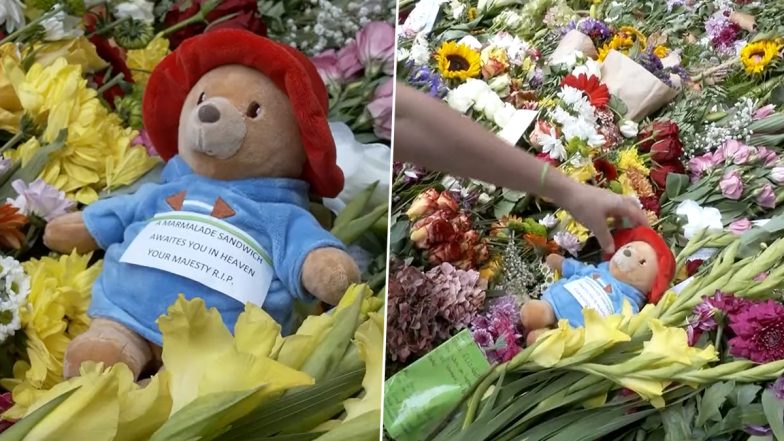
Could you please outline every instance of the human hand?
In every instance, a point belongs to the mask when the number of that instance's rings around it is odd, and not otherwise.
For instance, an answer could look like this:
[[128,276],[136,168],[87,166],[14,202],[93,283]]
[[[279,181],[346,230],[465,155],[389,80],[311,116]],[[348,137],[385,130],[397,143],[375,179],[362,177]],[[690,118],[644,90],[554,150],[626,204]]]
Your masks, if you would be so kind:
[[612,218],[616,226],[620,226],[624,218],[630,221],[634,226],[641,225],[648,226],[648,218],[635,199],[628,196],[622,196],[607,190],[584,184],[578,184],[564,201],[563,208],[570,212],[575,220],[593,232],[604,252],[611,255],[615,252],[614,241],[608,225],[608,218]]

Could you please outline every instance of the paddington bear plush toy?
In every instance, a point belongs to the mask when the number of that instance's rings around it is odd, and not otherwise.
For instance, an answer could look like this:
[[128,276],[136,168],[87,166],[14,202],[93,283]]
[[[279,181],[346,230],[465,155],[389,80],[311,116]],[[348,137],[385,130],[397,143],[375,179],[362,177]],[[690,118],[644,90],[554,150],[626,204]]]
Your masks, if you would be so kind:
[[60,252],[106,250],[103,271],[95,283],[89,314],[93,318],[89,330],[75,338],[67,348],[64,361],[64,377],[78,376],[80,364],[85,360],[127,364],[137,377],[146,369],[159,367],[162,337],[155,320],[183,293],[187,298],[201,297],[208,307],[216,307],[231,330],[246,301],[260,305],[289,333],[295,325],[294,302],[319,300],[335,305],[350,284],[359,280],[359,269],[336,238],[323,229],[308,210],[309,193],[334,198],[343,188],[343,174],[337,166],[335,147],[327,121],[328,94],[314,66],[297,50],[245,31],[225,28],[190,39],[162,61],[150,77],[143,103],[144,124],[160,156],[167,161],[161,183],[142,186],[135,194],[102,200],[87,207],[83,212],[62,217],[48,224],[44,239],[49,248]]
[[624,301],[628,301],[636,314],[645,302],[656,303],[666,290],[675,273],[675,260],[668,246],[655,231],[647,227],[637,227],[617,231],[614,236],[616,251],[607,261],[597,266],[585,264],[573,259],[564,259],[561,255],[551,254],[547,259],[548,266],[561,274],[562,278],[549,287],[540,300],[530,301],[521,308],[522,325],[529,331],[527,341],[529,345],[560,320],[565,318],[573,328],[584,326],[582,308],[593,308],[603,317],[621,312]]

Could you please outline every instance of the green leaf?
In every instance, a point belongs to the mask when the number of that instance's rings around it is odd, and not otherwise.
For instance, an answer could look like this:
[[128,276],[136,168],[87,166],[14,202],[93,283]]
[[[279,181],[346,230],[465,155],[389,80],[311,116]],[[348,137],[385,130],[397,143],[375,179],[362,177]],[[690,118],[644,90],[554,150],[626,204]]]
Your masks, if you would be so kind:
[[692,439],[692,419],[693,415],[689,415],[688,408],[682,404],[669,407],[662,412],[662,421],[666,435],[664,441],[686,441]]
[[266,386],[262,386],[249,390],[212,393],[199,397],[172,415],[151,437],[149,441],[171,441],[212,440],[225,431],[230,424],[248,413],[256,406],[257,393]]
[[59,133],[56,139],[51,143],[40,148],[26,165],[18,169],[5,181],[0,189],[0,199],[4,200],[16,196],[16,192],[9,184],[19,179],[29,183],[33,181],[41,174],[49,159],[49,155],[59,150],[64,146],[67,136],[67,130],[63,129]]
[[779,440],[784,440],[784,401],[780,400],[767,388],[762,395],[762,404],[764,413],[775,438]]
[[375,182],[359,193],[350,201],[346,205],[340,213],[336,216],[334,223],[334,227],[340,227],[358,218],[363,212],[379,183],[379,181],[375,181]]
[[30,431],[42,420],[58,406],[73,394],[79,387],[73,389],[58,396],[37,409],[29,415],[16,422],[16,423],[0,435],[0,441],[20,441],[24,440]]
[[115,196],[134,193],[143,185],[149,183],[160,183],[162,172],[165,166],[165,163],[160,162],[149,171],[132,184],[112,190],[105,190],[100,193],[99,198],[103,199]]
[[761,386],[751,384],[738,386],[731,395],[730,393],[729,399],[734,407],[744,407],[749,405],[755,400],[757,395],[762,388]]
[[388,211],[388,204],[384,202],[369,213],[353,220],[341,226],[337,226],[331,230],[331,233],[345,244],[349,245],[355,241],[367,231],[382,217],[387,215]]
[[493,213],[496,218],[500,218],[511,213],[517,203],[506,199],[502,199],[496,203],[494,207]]
[[615,95],[611,95],[609,103],[610,108],[617,113],[621,115],[625,115],[628,111],[627,105],[619,97]]
[[379,410],[375,410],[366,413],[349,421],[344,423],[316,439],[318,441],[374,441],[379,439],[380,431],[380,422],[381,414]]
[[702,427],[710,420],[715,420],[717,421],[721,419],[720,408],[728,397],[734,390],[735,386],[734,382],[725,382],[715,383],[706,390],[699,404],[698,416],[696,422],[696,427]]
[[[290,431],[295,427],[299,427],[303,430],[310,430],[320,423],[335,417],[343,411],[343,401],[357,393],[361,388],[364,375],[364,366],[362,368],[337,376],[263,404],[245,416],[233,423],[231,428],[218,439],[222,441],[248,441],[265,439],[281,432]],[[319,422],[309,426],[306,420],[314,420]]]
[[770,99],[770,103],[780,107],[784,102],[784,85],[779,85],[771,91]]
[[666,178],[666,193],[668,198],[673,199],[685,191],[689,184],[689,177],[686,175],[673,173],[669,173]]

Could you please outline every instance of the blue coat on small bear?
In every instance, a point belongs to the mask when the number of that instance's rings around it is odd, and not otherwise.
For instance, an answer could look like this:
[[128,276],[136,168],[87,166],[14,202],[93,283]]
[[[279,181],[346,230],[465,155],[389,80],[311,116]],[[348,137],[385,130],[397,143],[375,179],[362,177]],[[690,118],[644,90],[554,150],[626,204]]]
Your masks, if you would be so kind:
[[[225,241],[237,236],[231,232],[223,235],[224,248],[215,256],[193,250],[190,246],[203,244],[205,236],[193,230],[194,226],[230,224],[251,237],[271,258],[273,274],[268,288],[259,286],[259,292],[247,294],[251,301],[258,300],[269,289],[262,306],[282,326],[284,334],[290,332],[297,321],[293,313],[294,301],[312,302],[314,298],[305,291],[301,281],[304,259],[315,249],[326,247],[343,248],[342,243],[322,227],[308,210],[307,183],[301,180],[282,178],[255,178],[223,182],[218,186],[214,180],[194,174],[185,162],[178,156],[169,161],[164,170],[162,184],[145,184],[136,194],[105,199],[88,206],[83,213],[85,226],[101,248],[106,250],[103,270],[94,285],[89,316],[108,318],[123,324],[152,342],[162,344],[161,335],[155,322],[182,292],[187,298],[201,297],[208,308],[215,307],[220,311],[225,324],[232,330],[238,316],[244,309],[244,304],[224,293],[185,276],[205,273],[207,277],[220,277],[215,268],[222,265],[237,270],[253,271],[251,259],[244,263],[231,257],[244,254],[233,252],[234,247]],[[153,217],[165,213],[202,214],[192,224],[164,230],[174,234],[157,233],[157,238],[147,240],[145,257],[153,267],[123,262],[122,257]],[[176,273],[154,268],[167,262],[173,262]],[[218,222],[221,207],[235,213]],[[229,284],[218,284],[218,289]],[[211,223],[207,216],[216,219]]]
[[627,301],[635,314],[645,302],[657,303],[668,287],[675,273],[675,259],[667,244],[656,231],[648,227],[640,226],[632,228],[617,230],[614,234],[615,254],[606,257],[610,260],[596,265],[587,264],[555,254],[547,256],[546,263],[553,271],[560,272],[562,278],[551,285],[544,293],[541,300],[532,300],[523,305],[520,312],[521,322],[527,332],[526,343],[531,344],[562,320],[566,320],[574,328],[585,326],[584,309],[592,309],[603,317],[619,313]]
[[61,252],[88,252],[102,247],[106,252],[103,270],[94,286],[89,329],[70,341],[64,357],[64,377],[78,376],[82,362],[125,363],[136,376],[161,366],[162,337],[156,322],[180,294],[203,299],[207,307],[215,307],[231,330],[246,302],[260,304],[289,334],[299,320],[294,313],[297,302],[337,304],[349,285],[360,280],[359,268],[338,240],[320,226],[308,210],[310,194],[331,199],[343,191],[344,177],[336,161],[336,150],[327,119],[329,108],[327,90],[312,62],[298,50],[240,29],[216,29],[185,41],[157,65],[148,80],[143,101],[144,126],[159,156],[167,162],[162,183],[143,186],[133,195],[114,197],[91,205],[82,213],[71,213],[48,223],[43,240],[50,249]]

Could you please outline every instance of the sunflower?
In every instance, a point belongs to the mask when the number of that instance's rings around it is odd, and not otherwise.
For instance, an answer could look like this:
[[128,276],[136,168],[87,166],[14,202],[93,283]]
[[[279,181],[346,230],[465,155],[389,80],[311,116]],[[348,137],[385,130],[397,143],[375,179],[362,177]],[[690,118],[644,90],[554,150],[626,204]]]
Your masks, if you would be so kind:
[[463,81],[469,78],[477,77],[480,73],[481,64],[480,61],[480,54],[466,45],[456,43],[451,41],[443,43],[435,55],[440,73],[444,78],[451,79],[457,79]]
[[781,46],[772,40],[762,40],[755,42],[746,44],[741,51],[740,58],[748,74],[761,74],[765,69],[777,55],[777,53]]

